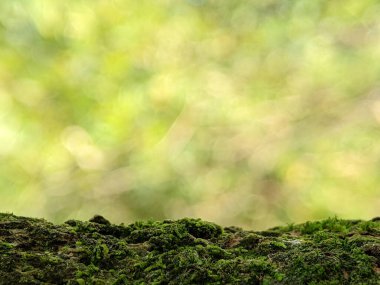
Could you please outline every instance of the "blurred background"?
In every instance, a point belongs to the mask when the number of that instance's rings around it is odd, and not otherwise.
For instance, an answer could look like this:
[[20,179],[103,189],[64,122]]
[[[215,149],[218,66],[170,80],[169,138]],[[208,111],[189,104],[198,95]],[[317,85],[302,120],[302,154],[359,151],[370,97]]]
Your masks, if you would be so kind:
[[56,223],[70,219],[87,219],[98,213],[116,223],[128,223],[143,219],[175,219],[185,217],[197,217],[227,226],[234,225],[254,229],[333,216],[368,219],[380,214],[380,3],[374,0],[348,1],[307,0],[229,1],[205,0],[172,1],[78,0],[59,1],[43,0],[1,0],[0,5],[0,211],[45,218]]

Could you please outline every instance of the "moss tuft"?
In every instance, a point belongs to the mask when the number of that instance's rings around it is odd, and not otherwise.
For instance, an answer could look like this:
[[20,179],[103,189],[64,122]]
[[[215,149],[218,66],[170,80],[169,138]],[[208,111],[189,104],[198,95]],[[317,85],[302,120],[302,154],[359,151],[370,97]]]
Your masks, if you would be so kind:
[[236,227],[222,228],[215,224],[197,219],[183,219],[176,221],[149,221],[137,222],[128,226],[114,225],[101,216],[96,216],[87,222],[70,220],[61,225],[54,225],[43,220],[15,216],[11,214],[0,214],[0,284],[190,284],[380,284],[380,219],[368,221],[331,219],[320,221],[274,228],[260,232],[246,231]]

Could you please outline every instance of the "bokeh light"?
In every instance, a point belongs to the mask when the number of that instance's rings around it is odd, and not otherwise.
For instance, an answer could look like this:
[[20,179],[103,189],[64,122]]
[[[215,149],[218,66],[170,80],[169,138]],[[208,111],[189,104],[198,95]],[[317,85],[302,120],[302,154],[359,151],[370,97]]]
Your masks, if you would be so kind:
[[380,4],[375,0],[355,1],[239,1],[194,0],[184,1],[102,1],[2,0],[0,8],[0,211],[23,215],[41,217],[57,222],[71,218],[86,219],[99,213],[116,223],[147,219],[198,217],[224,225],[233,225],[256,229],[336,215],[343,218],[370,218],[380,213],[380,143],[380,17]]

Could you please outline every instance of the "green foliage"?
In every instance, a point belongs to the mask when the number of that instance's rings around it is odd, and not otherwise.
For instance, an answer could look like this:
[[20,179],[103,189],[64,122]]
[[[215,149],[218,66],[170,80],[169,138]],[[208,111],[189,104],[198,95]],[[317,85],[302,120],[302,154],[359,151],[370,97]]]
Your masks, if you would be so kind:
[[1,0],[0,5],[0,177],[0,209],[25,215],[45,217],[61,222],[70,218],[83,219],[100,212],[118,222],[130,222],[137,219],[199,217],[224,224],[262,228],[279,223],[297,222],[330,216],[368,218],[377,215],[379,175],[380,103],[378,83],[380,78],[378,0],[321,1],[301,0],[245,1],[237,0],[139,1],[129,0],[97,1]]

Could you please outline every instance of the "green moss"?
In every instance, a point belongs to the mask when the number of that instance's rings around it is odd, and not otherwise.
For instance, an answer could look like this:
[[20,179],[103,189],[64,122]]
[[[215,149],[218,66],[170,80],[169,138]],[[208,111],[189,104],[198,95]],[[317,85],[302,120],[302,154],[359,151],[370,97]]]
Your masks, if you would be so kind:
[[0,240],[0,252],[2,251],[6,251],[15,247],[15,245],[11,243],[5,242],[1,242]]
[[0,284],[183,284],[380,284],[380,220],[362,221],[352,221],[333,218],[321,221],[275,228],[260,232],[246,231],[236,227],[221,228],[217,225],[197,219],[183,219],[176,221],[151,221],[137,222],[128,226],[113,225],[101,216],[97,216],[86,222],[71,220],[61,225],[54,225],[43,220],[18,217],[11,214],[0,214]]

